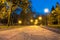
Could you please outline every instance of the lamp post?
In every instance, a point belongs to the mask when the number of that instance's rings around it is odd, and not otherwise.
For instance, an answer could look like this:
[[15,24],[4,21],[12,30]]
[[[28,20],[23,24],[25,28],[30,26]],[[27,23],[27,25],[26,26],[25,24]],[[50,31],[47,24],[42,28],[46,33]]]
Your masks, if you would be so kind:
[[47,22],[47,14],[49,13],[49,9],[47,8],[45,8],[44,11],[46,14],[46,27],[48,23]]
[[42,16],[40,16],[38,18],[40,26],[42,23]]
[[22,21],[20,20],[18,20],[18,24],[22,24]]
[[38,19],[41,20],[42,20],[42,19],[41,15]]
[[36,19],[34,23],[36,26],[38,23],[38,19]]
[[31,19],[30,21],[32,24],[33,20],[33,19]]

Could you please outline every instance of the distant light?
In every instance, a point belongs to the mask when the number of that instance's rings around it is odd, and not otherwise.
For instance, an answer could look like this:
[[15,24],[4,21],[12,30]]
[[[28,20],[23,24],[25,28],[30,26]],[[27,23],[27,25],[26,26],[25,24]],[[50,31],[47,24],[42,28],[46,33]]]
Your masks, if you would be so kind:
[[23,21],[19,20],[18,23],[21,24],[22,22]]
[[42,20],[42,17],[37,18],[40,20]]
[[45,13],[49,13],[49,9],[47,8],[45,8],[44,11]]
[[36,25],[37,23],[38,22],[33,23]]
[[35,22],[38,22],[38,19],[36,19]]
[[35,25],[38,24],[38,20],[36,19],[34,23]]
[[33,19],[31,19],[30,22],[33,22]]

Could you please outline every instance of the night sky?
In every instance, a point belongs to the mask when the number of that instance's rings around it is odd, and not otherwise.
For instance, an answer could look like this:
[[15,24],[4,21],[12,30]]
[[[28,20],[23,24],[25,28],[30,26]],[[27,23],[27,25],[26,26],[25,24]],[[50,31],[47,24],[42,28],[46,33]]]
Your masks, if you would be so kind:
[[44,11],[45,8],[48,8],[50,12],[53,5],[55,8],[56,6],[57,1],[59,4],[60,2],[60,0],[31,0],[32,2],[32,11],[34,11],[38,14],[45,14]]
[[[51,11],[52,6],[56,7],[56,5],[57,2],[60,3],[60,0],[31,0],[32,6],[32,11],[35,12],[36,12],[36,14],[40,15],[41,14],[45,14],[44,9],[47,8],[48,8],[50,12]],[[19,13],[18,10],[17,12]]]

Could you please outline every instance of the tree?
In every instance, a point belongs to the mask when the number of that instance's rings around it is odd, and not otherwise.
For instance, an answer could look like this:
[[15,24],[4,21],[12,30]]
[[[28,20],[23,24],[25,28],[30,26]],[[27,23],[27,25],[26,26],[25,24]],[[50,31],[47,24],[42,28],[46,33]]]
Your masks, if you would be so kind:
[[7,2],[12,2],[13,6],[15,5],[16,6],[22,8],[22,12],[20,14],[20,18],[23,22],[23,24],[26,24],[26,19],[27,21],[28,15],[29,13],[27,12],[29,12],[31,8],[30,9],[31,5],[29,1],[30,0],[7,0]]
[[58,18],[57,21],[58,19],[58,24],[60,24],[60,5],[57,1],[56,8],[57,9],[55,9],[58,15],[57,18]]
[[60,14],[59,16],[60,12],[60,7],[58,3],[57,2],[56,7],[55,9],[53,5],[51,12],[52,11],[50,15],[50,18],[49,18],[52,24],[59,24],[59,20],[60,20],[59,18]]

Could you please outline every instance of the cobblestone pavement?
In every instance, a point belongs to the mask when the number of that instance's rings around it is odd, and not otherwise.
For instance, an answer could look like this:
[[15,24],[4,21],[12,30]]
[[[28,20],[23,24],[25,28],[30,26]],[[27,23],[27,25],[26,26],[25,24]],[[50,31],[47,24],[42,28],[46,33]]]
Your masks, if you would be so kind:
[[18,28],[6,30],[0,31],[0,40],[60,40],[60,34],[47,29],[39,26],[25,26],[27,27]]

